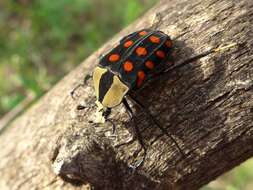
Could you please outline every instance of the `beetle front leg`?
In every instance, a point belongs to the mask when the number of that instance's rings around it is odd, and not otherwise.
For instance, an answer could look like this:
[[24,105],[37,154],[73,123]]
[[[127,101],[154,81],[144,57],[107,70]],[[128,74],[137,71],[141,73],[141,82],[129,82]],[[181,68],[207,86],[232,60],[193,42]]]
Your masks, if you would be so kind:
[[[70,94],[73,100],[74,99],[75,100],[76,99],[74,95],[75,95],[76,90],[80,88],[80,87],[84,88],[85,86],[86,84],[87,86],[87,81],[91,78],[93,77],[89,74],[87,74],[84,79],[83,83],[78,84],[75,88],[74,86],[74,89],[71,90]],[[78,95],[77,98],[79,97]]]

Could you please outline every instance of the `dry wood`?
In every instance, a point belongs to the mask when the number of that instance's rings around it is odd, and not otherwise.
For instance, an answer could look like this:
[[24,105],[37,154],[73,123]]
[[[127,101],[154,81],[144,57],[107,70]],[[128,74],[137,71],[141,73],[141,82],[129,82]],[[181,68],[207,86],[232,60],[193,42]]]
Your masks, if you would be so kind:
[[29,106],[34,99],[34,95],[31,93],[26,95],[28,96],[19,104],[12,110],[6,114],[1,118],[0,119],[0,133],[7,127],[9,123],[13,120],[23,111]]
[[[118,34],[62,80],[39,101],[15,121],[11,125],[0,137],[0,144],[2,148],[0,156],[0,189],[85,189],[84,184],[88,184],[96,189],[196,189],[241,163],[253,155],[252,145],[253,141],[253,70],[252,62],[253,58],[253,9],[252,0],[170,0],[161,2],[140,19]],[[72,100],[69,94],[72,88],[82,80],[97,64],[99,55],[106,52],[119,42],[120,37],[138,29],[149,27],[154,24],[161,30],[173,37],[175,45],[178,49],[177,62],[208,49],[223,44],[237,42],[241,44],[238,48],[220,54],[212,55],[179,69],[173,70],[167,78],[155,82],[140,92],[139,97],[164,126],[172,133],[179,143],[187,157],[183,158],[172,142],[165,136],[160,136],[160,132],[144,113],[134,106],[138,121],[138,125],[143,132],[144,140],[148,148],[147,159],[143,166],[132,175],[128,165],[141,158],[141,154],[135,158],[134,153],[139,146],[138,142],[132,143],[118,147],[116,145],[131,139],[131,128],[133,124],[128,118],[123,106],[115,108],[111,116],[117,126],[116,137],[112,136],[110,123],[98,125],[89,122],[94,118],[95,107],[93,107],[95,99],[92,81],[88,80],[87,85],[76,92],[81,96],[76,100]],[[91,107],[81,111],[76,111],[76,106],[81,102]]]

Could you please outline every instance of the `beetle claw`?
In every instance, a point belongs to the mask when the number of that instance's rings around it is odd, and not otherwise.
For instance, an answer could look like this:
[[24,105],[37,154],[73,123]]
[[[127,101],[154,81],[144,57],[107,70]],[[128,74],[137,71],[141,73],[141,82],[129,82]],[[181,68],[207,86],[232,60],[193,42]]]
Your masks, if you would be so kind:
[[129,167],[132,171],[132,173],[136,172],[137,169],[144,163],[144,159],[142,159],[136,162],[136,163],[132,165],[131,163],[129,166]]
[[[142,166],[146,158],[146,148],[142,146],[142,147],[140,148],[144,150],[144,154],[142,158],[134,163],[135,164],[130,164],[129,166],[132,170],[133,173],[140,167]],[[139,150],[137,154],[140,154],[138,153],[142,150]]]

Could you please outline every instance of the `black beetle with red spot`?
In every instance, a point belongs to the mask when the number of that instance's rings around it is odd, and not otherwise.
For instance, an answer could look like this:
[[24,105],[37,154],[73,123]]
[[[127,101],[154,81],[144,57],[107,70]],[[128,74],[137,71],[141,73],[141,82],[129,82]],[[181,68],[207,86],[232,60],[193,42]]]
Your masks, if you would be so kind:
[[112,108],[121,103],[124,97],[129,91],[138,89],[147,81],[151,79],[156,75],[165,70],[168,66],[172,66],[173,62],[172,51],[172,43],[169,36],[160,31],[149,30],[144,30],[135,32],[123,38],[117,46],[104,56],[101,59],[93,74],[94,85],[99,106],[106,108]]
[[[162,74],[168,73],[171,70],[168,68],[174,68],[181,67],[186,64],[212,53],[216,52],[235,46],[235,44],[231,44],[227,46],[219,48],[213,48],[205,52],[188,59],[173,67],[174,63],[172,41],[168,35],[160,31],[148,29],[144,29],[133,33],[120,40],[119,44],[108,53],[102,57],[98,64],[95,68],[93,74],[93,79],[95,91],[97,99],[96,103],[98,107],[98,113],[101,113],[102,118],[100,122],[109,121],[113,123],[108,117],[111,112],[111,108],[123,103],[131,118],[133,118],[133,112],[127,101],[126,96],[127,96],[135,103],[152,119],[153,123],[161,129],[163,133],[170,137],[182,154],[184,154],[171,134],[164,128],[159,123],[150,113],[139,100],[132,96],[131,92],[135,91],[142,87],[147,82]],[[135,131],[138,139],[144,151],[144,158],[134,166],[136,168],[142,164],[146,156],[146,149],[143,142],[140,131],[136,125],[134,125]],[[70,93],[74,94],[74,91],[81,85],[79,85]],[[83,106],[79,106],[80,110]]]

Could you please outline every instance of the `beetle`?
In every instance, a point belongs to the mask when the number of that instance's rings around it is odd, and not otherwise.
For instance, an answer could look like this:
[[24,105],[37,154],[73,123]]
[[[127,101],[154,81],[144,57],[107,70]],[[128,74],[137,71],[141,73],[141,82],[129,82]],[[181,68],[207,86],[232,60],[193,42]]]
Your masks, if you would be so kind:
[[[149,111],[137,98],[133,96],[131,92],[137,92],[146,82],[169,72],[172,68],[181,67],[186,64],[212,53],[235,46],[233,44],[220,48],[214,48],[186,60],[174,67],[173,46],[171,38],[166,34],[161,31],[149,29],[143,29],[132,33],[124,37],[120,40],[119,44],[101,58],[98,65],[95,68],[93,72],[93,79],[96,97],[97,98],[96,105],[103,118],[100,122],[111,121],[108,117],[111,113],[111,109],[123,103],[130,117],[134,117],[133,112],[126,98],[126,95],[143,110],[152,120],[156,126],[174,142],[180,152],[184,156],[183,152],[174,138],[166,129],[162,127]],[[146,148],[144,145],[141,134],[136,124],[133,125],[140,144],[144,151],[144,158],[134,167],[136,168],[142,164],[146,156]],[[70,93],[73,97],[74,92],[80,85],[79,85]],[[78,109],[82,109],[81,105]],[[113,125],[114,130],[115,132],[115,126]]]
[[100,107],[112,108],[120,104],[124,98],[124,97],[129,91],[138,89],[148,80],[158,73],[162,71],[166,68],[166,63],[173,64],[172,49],[172,42],[169,36],[160,31],[152,31],[147,29],[145,30],[137,31],[123,38],[120,43],[101,59],[98,65],[94,70],[93,74],[93,78],[96,96],[98,101],[97,104]]

